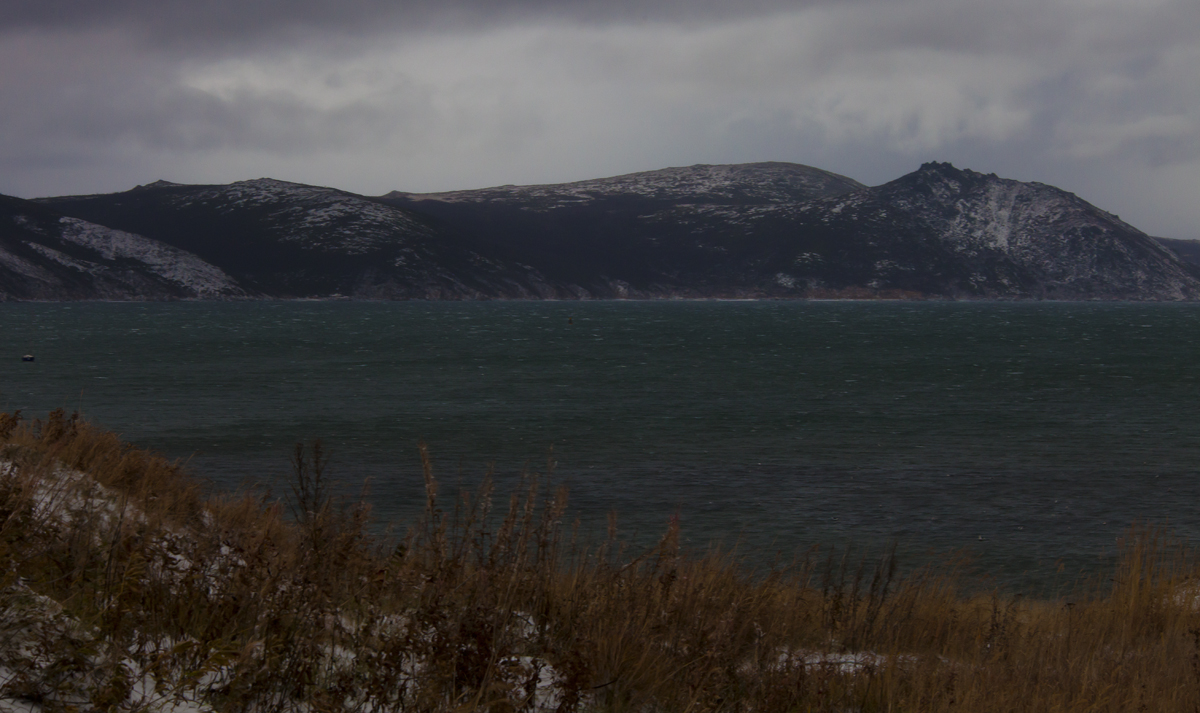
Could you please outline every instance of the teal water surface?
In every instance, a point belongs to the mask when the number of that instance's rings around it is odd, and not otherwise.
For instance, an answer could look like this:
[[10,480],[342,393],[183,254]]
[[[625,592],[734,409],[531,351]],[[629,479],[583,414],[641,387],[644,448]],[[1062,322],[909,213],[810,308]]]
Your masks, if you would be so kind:
[[192,470],[223,490],[283,478],[293,443],[319,436],[333,455],[333,473],[355,484],[369,477],[374,511],[383,519],[409,521],[421,505],[418,441],[428,442],[443,482],[474,484],[491,465],[504,485],[554,459],[554,480],[569,485],[573,512],[598,529],[610,509],[629,536],[647,541],[677,512],[690,544],[722,539],[761,559],[817,544],[877,548],[894,541],[907,561],[966,547],[1003,584],[1033,589],[1064,573],[1097,572],[1111,563],[1117,537],[1134,521],[1168,523],[1187,539],[1200,538],[1200,398],[1200,305],[1041,303],[678,302],[562,302],[404,303],[305,302],[0,304],[5,347],[0,356],[0,409],[40,416],[56,406],[75,410],[137,443],[189,461]]

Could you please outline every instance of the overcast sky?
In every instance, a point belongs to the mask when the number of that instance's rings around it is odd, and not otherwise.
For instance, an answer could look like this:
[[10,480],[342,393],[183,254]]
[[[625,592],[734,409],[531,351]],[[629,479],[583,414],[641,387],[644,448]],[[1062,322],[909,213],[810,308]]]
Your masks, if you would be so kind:
[[1155,235],[1200,239],[1200,1],[1189,0],[463,0],[0,0],[0,192],[24,197],[116,191],[160,179],[186,183],[221,183],[266,176],[374,194],[578,180],[671,166],[775,160],[815,165],[873,185],[891,180],[930,160],[1061,186]]

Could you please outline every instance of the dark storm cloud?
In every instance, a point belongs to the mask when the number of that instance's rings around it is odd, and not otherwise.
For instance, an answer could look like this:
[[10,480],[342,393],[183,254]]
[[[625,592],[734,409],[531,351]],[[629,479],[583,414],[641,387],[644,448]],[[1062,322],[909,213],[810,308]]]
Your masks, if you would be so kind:
[[783,160],[814,164],[871,183],[884,182],[932,158],[1016,178],[1060,184],[1150,230],[1179,237],[1200,237],[1200,207],[1183,187],[1200,184],[1200,4],[1192,0],[719,0],[644,2],[631,0],[305,1],[8,0],[0,21],[0,192],[31,195],[121,189],[158,178],[190,182],[219,182],[266,175],[377,193],[392,189],[434,190],[508,183],[565,181],[680,164]]
[[144,33],[150,41],[196,43],[194,48],[219,46],[267,37],[286,37],[290,33],[380,33],[481,27],[490,23],[521,21],[534,17],[586,22],[713,21],[815,5],[836,0],[454,0],[341,0],[105,0],[94,2],[79,0],[9,0],[0,16],[0,32],[26,29],[47,30],[119,26],[135,28]]

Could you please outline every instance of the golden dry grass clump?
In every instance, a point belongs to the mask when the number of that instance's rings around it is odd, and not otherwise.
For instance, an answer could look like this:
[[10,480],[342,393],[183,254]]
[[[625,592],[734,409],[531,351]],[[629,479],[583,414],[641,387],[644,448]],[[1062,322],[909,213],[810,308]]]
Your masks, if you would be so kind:
[[613,531],[599,548],[583,549],[566,519],[566,493],[541,494],[536,475],[495,509],[489,482],[444,506],[425,452],[426,514],[399,542],[374,535],[366,505],[332,498],[319,445],[296,448],[291,494],[283,504],[258,492],[207,498],[177,464],[122,443],[119,438],[60,411],[31,422],[0,414],[0,699],[52,710],[389,711],[972,711],[1194,711],[1200,708],[1200,621],[1195,563],[1186,548],[1150,530],[1130,533],[1112,581],[1055,601],[965,594],[954,572],[928,568],[899,576],[890,557],[869,566],[814,552],[791,567],[755,574],[722,553],[685,554],[673,521],[656,548],[628,556]]

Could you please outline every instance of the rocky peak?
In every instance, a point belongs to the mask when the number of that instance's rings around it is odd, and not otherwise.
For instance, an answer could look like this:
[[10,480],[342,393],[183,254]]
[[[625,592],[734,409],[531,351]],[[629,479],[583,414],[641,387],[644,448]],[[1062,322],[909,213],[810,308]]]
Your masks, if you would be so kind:
[[140,190],[170,188],[182,187],[185,184],[176,183],[160,179],[151,183],[137,186],[134,190]]
[[995,182],[1007,182],[993,174],[983,174],[967,169],[958,169],[950,163],[929,162],[921,165],[918,170],[873,189],[883,195],[922,197],[927,201],[951,201],[965,194],[976,192]]

